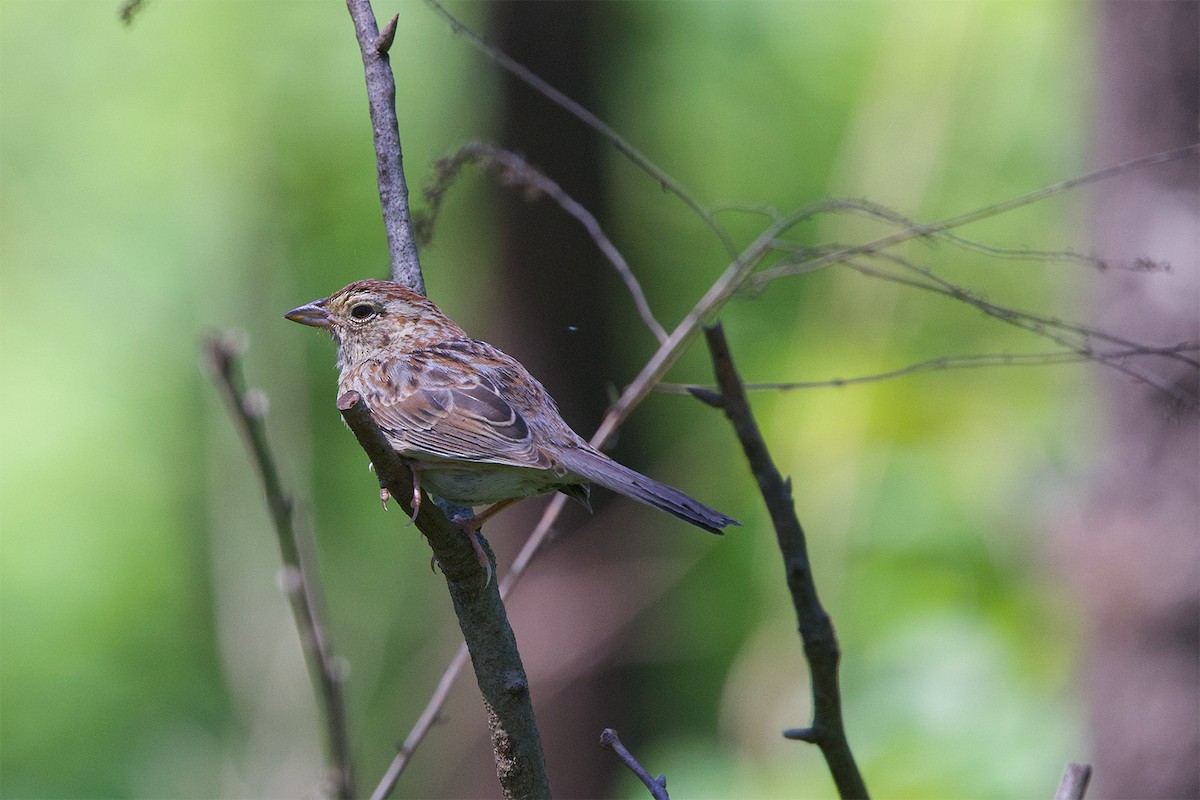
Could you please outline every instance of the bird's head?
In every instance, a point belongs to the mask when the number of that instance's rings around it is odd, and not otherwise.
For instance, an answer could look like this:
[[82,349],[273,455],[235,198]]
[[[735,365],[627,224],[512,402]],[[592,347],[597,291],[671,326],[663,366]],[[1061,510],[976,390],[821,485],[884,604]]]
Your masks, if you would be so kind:
[[338,344],[338,366],[344,369],[355,365],[368,358],[415,349],[446,339],[465,335],[457,325],[442,313],[432,301],[398,283],[374,280],[365,280],[352,283],[327,297],[296,308],[285,314],[286,319],[327,330]]

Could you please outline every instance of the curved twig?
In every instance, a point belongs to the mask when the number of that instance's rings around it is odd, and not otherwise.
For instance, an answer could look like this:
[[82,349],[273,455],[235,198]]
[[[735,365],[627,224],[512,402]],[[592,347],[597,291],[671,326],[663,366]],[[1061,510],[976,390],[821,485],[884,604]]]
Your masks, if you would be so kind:
[[840,652],[831,620],[819,601],[806,548],[805,535],[796,515],[789,481],[783,478],[774,464],[754,418],[722,330],[719,324],[704,329],[720,393],[702,399],[721,408],[731,423],[742,446],[769,512],[783,558],[806,658],[810,667],[814,714],[811,727],[786,731],[783,736],[816,744],[820,749],[842,798],[866,798],[868,793],[849,746],[843,724],[838,676]]
[[[1037,353],[1000,353],[936,357],[892,370],[847,378],[836,378],[818,381],[768,382],[745,383],[745,391],[786,391],[821,388],[837,388],[859,384],[873,383],[924,372],[956,369],[1004,366],[1046,366],[1093,361],[1097,359],[1111,360],[1172,353],[1200,351],[1200,343],[1192,342],[1164,348],[1132,348],[1089,354],[1071,350]],[[664,383],[656,386],[656,391],[669,394],[694,394],[698,391],[711,391],[712,387],[699,384]]]
[[940,234],[946,231],[1040,201],[1057,194],[1143,168],[1200,155],[1200,143],[1138,158],[1041,188],[1017,197],[932,223],[915,225],[865,244],[853,246],[819,257],[812,263],[782,265],[759,273],[747,284],[747,288],[757,288],[769,282],[797,271],[805,272],[858,255],[871,254],[915,238]]
[[639,281],[620,252],[603,231],[594,215],[562,189],[560,185],[515,153],[483,142],[472,142],[462,147],[452,155],[437,162],[435,173],[437,179],[423,191],[429,204],[429,211],[419,216],[417,223],[418,236],[423,243],[432,239],[432,230],[446,192],[464,163],[483,162],[502,171],[503,181],[547,195],[584,227],[597,247],[613,266],[628,289],[640,317],[660,343],[666,340],[668,334],[654,316]]
[[555,88],[463,24],[435,0],[426,0],[427,4],[450,25],[453,32],[460,35],[506,70],[599,133],[636,166],[647,174],[665,190],[677,196],[714,232],[729,256],[736,255],[737,249],[729,235],[717,221],[712,213],[704,208],[674,179],[640,152],[624,138],[590,111]]

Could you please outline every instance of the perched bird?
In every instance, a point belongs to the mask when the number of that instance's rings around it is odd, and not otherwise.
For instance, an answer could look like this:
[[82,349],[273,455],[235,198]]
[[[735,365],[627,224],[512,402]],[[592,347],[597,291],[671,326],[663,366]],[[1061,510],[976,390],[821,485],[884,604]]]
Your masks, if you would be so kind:
[[391,446],[411,467],[414,480],[414,519],[419,508],[421,491],[460,507],[492,506],[467,520],[459,520],[484,564],[488,563],[474,535],[484,520],[502,508],[525,497],[559,491],[587,504],[590,482],[662,510],[713,533],[739,522],[678,491],[622,465],[590,446],[566,424],[545,388],[517,361],[491,345],[470,337],[426,298],[397,283],[364,279],[349,285],[334,294],[287,312],[286,319],[327,330],[337,342],[338,392],[357,391]]

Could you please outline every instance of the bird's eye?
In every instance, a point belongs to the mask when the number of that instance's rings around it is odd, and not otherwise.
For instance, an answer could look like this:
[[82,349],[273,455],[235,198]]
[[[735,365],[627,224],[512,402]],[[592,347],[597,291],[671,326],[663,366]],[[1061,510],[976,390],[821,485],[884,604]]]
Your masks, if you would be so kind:
[[364,321],[368,319],[376,314],[376,309],[373,305],[366,303],[361,303],[351,307],[350,314],[355,320]]

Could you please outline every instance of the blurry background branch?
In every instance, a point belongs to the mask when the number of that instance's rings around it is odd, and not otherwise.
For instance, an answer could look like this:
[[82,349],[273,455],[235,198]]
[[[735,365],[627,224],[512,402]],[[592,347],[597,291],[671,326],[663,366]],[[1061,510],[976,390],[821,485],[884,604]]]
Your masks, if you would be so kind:
[[672,177],[592,112],[554,87],[470,29],[447,11],[437,0],[426,0],[430,7],[450,25],[453,31],[496,62],[501,67],[598,132],[632,163],[652,177],[663,189],[677,196],[708,226],[724,247],[729,256],[736,255],[737,248],[725,230],[716,220],[712,212],[706,209]]
[[1069,763],[1066,768],[1055,796],[1055,800],[1083,800],[1091,777],[1092,768],[1089,764]]
[[783,736],[816,744],[823,754],[840,796],[844,798],[866,798],[868,793],[850,748],[844,729],[838,674],[840,652],[832,622],[819,600],[803,531],[796,514],[790,480],[783,478],[773,461],[753,415],[721,326],[717,324],[704,329],[720,393],[693,392],[699,399],[725,412],[743,449],[775,528],[806,658],[809,665],[814,718],[809,728],[786,731]]
[[584,226],[595,245],[619,274],[634,302],[641,319],[661,344],[668,335],[653,314],[640,284],[622,255],[603,231],[595,216],[567,193],[556,183],[517,154],[484,142],[468,143],[451,155],[438,160],[432,180],[423,193],[429,205],[428,211],[418,213],[415,224],[419,241],[425,243],[432,240],[434,227],[442,202],[461,169],[466,163],[482,163],[486,170],[498,174],[504,184],[524,188],[527,201],[544,193]]
[[330,793],[337,798],[354,797],[353,766],[342,680],[321,616],[316,565],[303,554],[312,549],[301,546],[300,534],[293,523],[294,503],[284,488],[267,439],[265,424],[267,400],[263,392],[246,389],[240,361],[241,349],[231,334],[220,335],[212,334],[205,339],[203,348],[214,381],[221,392],[234,423],[243,439],[262,482],[266,501],[273,523],[283,564],[280,583],[290,605],[312,682],[319,698],[329,762]]

